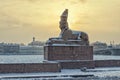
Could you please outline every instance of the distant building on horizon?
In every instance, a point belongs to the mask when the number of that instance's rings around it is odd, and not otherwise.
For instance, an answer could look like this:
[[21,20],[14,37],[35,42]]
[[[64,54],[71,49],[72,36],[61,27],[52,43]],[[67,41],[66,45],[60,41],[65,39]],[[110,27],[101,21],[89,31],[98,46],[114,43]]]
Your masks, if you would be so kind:
[[18,54],[19,52],[20,45],[19,44],[7,43],[0,43],[0,54]]
[[0,54],[3,55],[39,55],[43,54],[43,46],[39,46],[33,45],[35,46],[31,45],[25,45],[10,43],[0,43]]
[[103,49],[107,48],[108,45],[105,43],[98,41],[95,42],[91,44],[93,47],[93,49]]
[[31,46],[27,45],[29,46],[20,46],[19,53],[19,54],[23,55],[21,54],[25,55],[23,54],[30,55],[42,55],[43,53],[43,46]]
[[28,43],[29,46],[44,46],[45,43],[40,41],[36,41],[35,38],[34,36],[32,42]]

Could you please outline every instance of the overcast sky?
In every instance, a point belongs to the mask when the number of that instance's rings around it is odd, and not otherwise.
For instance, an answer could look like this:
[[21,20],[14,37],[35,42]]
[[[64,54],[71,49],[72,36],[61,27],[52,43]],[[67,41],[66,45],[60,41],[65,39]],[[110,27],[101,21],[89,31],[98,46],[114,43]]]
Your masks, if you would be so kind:
[[120,0],[0,0],[0,42],[7,42],[26,43],[31,42],[33,36],[37,38],[35,39],[41,41],[45,41],[49,38],[52,37],[56,37],[58,36],[60,32],[59,25],[59,18],[64,9],[68,8],[69,10],[69,16],[68,20],[69,24],[69,27],[74,30],[83,31],[89,34],[90,42],[99,41],[101,41],[109,43],[109,42],[114,40],[116,43],[120,43]]

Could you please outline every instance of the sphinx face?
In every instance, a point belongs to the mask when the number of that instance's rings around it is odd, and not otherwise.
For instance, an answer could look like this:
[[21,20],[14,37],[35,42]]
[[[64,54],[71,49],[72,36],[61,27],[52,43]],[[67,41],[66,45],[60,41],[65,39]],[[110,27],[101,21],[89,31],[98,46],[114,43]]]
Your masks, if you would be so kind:
[[59,24],[61,25],[59,27],[61,30],[62,31],[66,29],[70,29],[68,27],[68,23],[66,22],[61,22],[61,20]]

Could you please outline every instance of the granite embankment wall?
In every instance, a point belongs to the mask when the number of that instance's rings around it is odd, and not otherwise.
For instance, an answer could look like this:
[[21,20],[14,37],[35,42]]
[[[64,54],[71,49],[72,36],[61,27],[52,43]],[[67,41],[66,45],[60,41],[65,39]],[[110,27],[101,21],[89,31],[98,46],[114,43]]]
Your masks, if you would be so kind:
[[94,61],[95,63],[95,67],[120,67],[120,60],[96,60]]
[[90,68],[105,67],[120,67],[120,60],[94,60],[96,61],[90,60],[85,60],[83,61],[77,60],[75,61],[62,61],[52,62],[50,61],[46,62],[48,61],[41,63],[27,63],[11,64],[0,64],[0,73],[26,73],[41,72],[60,72],[62,68],[63,69],[79,69],[85,67]]
[[0,73],[26,73],[39,72],[59,72],[61,69],[58,63],[28,63],[22,64],[24,63],[20,63],[18,64],[0,64]]
[[66,69],[79,69],[83,67],[91,68],[104,67],[120,67],[120,60],[85,60],[83,61],[62,61],[60,62],[61,68]]
[[95,62],[91,60],[85,60],[83,61],[60,61],[61,68],[64,69],[79,69],[85,67],[90,68],[94,68],[95,66]]

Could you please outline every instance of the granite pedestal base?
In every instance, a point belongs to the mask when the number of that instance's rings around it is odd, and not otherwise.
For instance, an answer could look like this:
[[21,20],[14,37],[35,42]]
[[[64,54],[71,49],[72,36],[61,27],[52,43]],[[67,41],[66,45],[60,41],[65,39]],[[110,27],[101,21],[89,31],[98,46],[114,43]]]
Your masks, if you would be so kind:
[[91,46],[44,46],[44,59],[47,60],[93,60],[93,47]]

